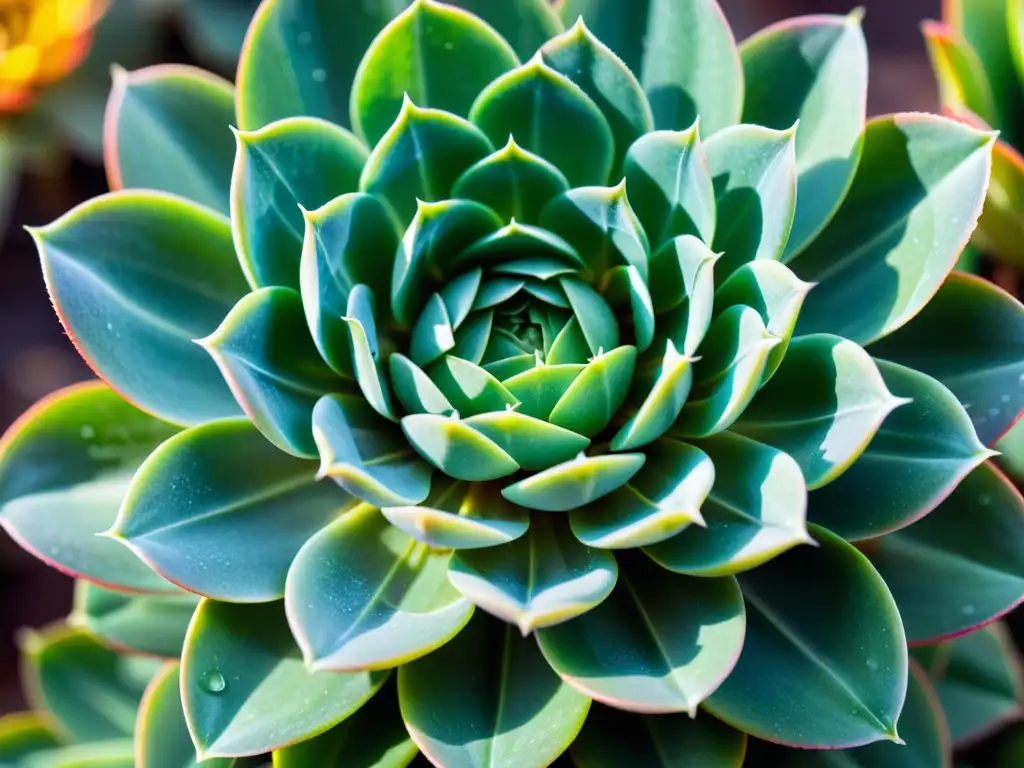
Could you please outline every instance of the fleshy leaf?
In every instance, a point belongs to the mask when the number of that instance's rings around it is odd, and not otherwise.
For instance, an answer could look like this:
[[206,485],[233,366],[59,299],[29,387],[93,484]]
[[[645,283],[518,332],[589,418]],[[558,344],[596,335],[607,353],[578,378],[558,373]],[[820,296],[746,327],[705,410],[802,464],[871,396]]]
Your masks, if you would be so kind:
[[587,505],[570,510],[569,519],[574,534],[587,546],[609,549],[625,549],[645,546],[669,539],[692,524],[702,525],[701,507],[711,490],[715,477],[715,467],[709,456],[699,449],[685,443],[664,439],[647,446],[645,466],[626,484],[605,497]]
[[516,399],[500,382],[483,368],[460,358],[448,355],[431,367],[429,374],[432,380],[459,414],[475,415],[516,406]]
[[330,392],[343,391],[346,385],[320,358],[308,332],[300,296],[291,289],[271,287],[251,292],[235,306],[215,332],[200,342],[220,368],[233,393],[247,415],[266,437],[282,450],[299,457],[311,458],[318,455],[311,424],[313,408],[320,397]]
[[[710,170],[699,135],[699,122],[684,131],[655,131],[642,136],[629,147],[624,163],[624,173],[630,195],[654,252],[674,237],[691,234],[706,243],[712,242],[716,223],[715,193]],[[652,273],[651,292],[663,290],[654,279]]]
[[869,550],[869,555],[891,590],[902,615],[909,641],[913,643],[934,642],[942,638],[965,633],[1006,613],[1024,600],[1024,502],[1019,491],[988,461],[975,469],[936,509],[914,525],[879,539]]
[[592,99],[607,121],[612,133],[615,149],[612,174],[617,174],[622,169],[622,163],[628,149],[636,140],[654,129],[654,118],[641,85],[627,66],[606,46],[592,34],[581,17],[571,29],[546,43],[539,51],[545,63],[574,82]]
[[716,267],[716,276],[722,281],[739,267],[754,260],[778,260],[782,258],[793,225],[797,196],[796,145],[796,126],[781,131],[757,125],[739,125],[723,131],[709,139],[705,145],[706,157],[715,188],[717,219],[723,224],[716,229],[713,250],[724,254]]
[[488,138],[472,124],[457,116],[438,110],[418,107],[407,97],[395,122],[374,148],[362,172],[359,190],[377,195],[387,201],[403,223],[410,223],[416,214],[418,202],[432,203],[450,198],[453,185],[464,171],[495,151]]
[[990,171],[994,136],[945,118],[913,113],[873,119],[867,125],[862,159],[850,191],[829,226],[789,265],[802,280],[818,283],[805,302],[797,327],[797,334],[833,333],[863,345],[885,336],[907,323],[931,299],[955,264],[980,215]]
[[514,411],[508,410],[480,414],[466,418],[464,422],[492,440],[506,452],[525,470],[542,470],[573,458],[590,445],[590,440],[572,431]]
[[397,399],[409,414],[426,413],[440,415],[452,415],[454,408],[441,391],[425,372],[400,353],[393,353],[389,359],[390,381]]
[[931,64],[936,77],[940,103],[944,109],[959,112],[968,110],[990,125],[998,123],[995,95],[982,62],[977,53],[960,32],[945,23],[926,21],[921,26]]
[[[651,276],[652,298],[655,310],[660,313],[675,310],[674,315],[682,315],[681,327],[671,336],[675,344],[685,355],[693,355],[698,349],[711,323],[714,304],[714,268],[720,256],[713,253],[704,242],[691,235],[681,235],[668,242],[654,253],[651,259]],[[672,315],[661,320],[672,324]]]
[[176,659],[180,654],[186,630],[198,603],[198,597],[187,593],[160,595],[139,595],[113,591],[79,580],[75,586],[75,605],[68,624],[80,627],[114,648],[142,654]]
[[250,133],[236,132],[237,150],[231,185],[231,211],[234,242],[247,277],[252,287],[281,286],[300,289],[299,269],[303,246],[304,223],[302,209],[313,210],[343,194],[355,191],[368,156],[366,148],[347,130],[316,118],[290,118]]
[[480,482],[498,479],[513,474],[520,467],[509,455],[490,439],[457,418],[430,414],[417,414],[402,418],[402,427],[409,441],[424,458],[450,477],[473,482]]
[[[193,424],[238,414],[238,406],[214,364],[192,340],[210,334],[248,289],[236,258],[228,219],[169,194],[145,191],[123,191],[100,196],[82,204],[45,228],[31,230],[41,257],[47,287],[62,324],[85,361],[122,396],[147,411],[175,423]],[[181,242],[193,244],[183,251]]]
[[811,543],[805,527],[806,495],[802,473],[794,460],[783,452],[732,433],[724,433],[695,443],[711,460],[715,469],[714,484],[699,510],[705,526],[690,526],[671,539],[646,548],[645,552],[666,569],[699,576],[721,576],[749,570],[798,545]]
[[558,679],[545,662],[532,640],[521,638],[511,625],[497,621],[479,611],[464,631],[437,652],[398,669],[399,697],[403,719],[414,741],[434,765],[457,765],[463,768],[527,768],[538,765],[550,765],[570,744],[583,724],[591,701]]
[[1024,204],[1024,156],[1004,141],[997,141],[993,151],[993,166],[985,205],[977,228],[971,237],[972,243],[985,252],[1017,268],[1024,266],[1019,244],[1024,236],[1024,224],[1016,214]]
[[886,386],[893,396],[910,401],[891,412],[856,462],[834,481],[812,493],[809,499],[808,518],[851,541],[876,537],[906,527],[935,508],[967,474],[992,454],[978,440],[967,413],[949,390],[927,375],[893,363],[875,360]]
[[892,411],[907,402],[890,393],[875,363],[865,351],[852,342],[825,334],[799,337],[793,342],[774,377],[761,389],[731,430],[783,451],[797,461],[810,490],[826,485],[844,473],[859,457]]
[[417,504],[428,496],[433,469],[420,459],[403,438],[398,426],[379,416],[359,395],[328,395],[317,402],[312,415],[313,435],[319,449],[321,464],[320,477],[331,477],[350,494],[376,507]]
[[503,38],[479,18],[456,7],[431,0],[415,0],[408,9],[394,18],[376,38],[363,57],[352,84],[351,119],[356,130],[372,147],[383,137],[398,115],[406,97],[420,105],[465,117],[478,94],[491,82],[520,63],[513,50]]
[[[636,366],[636,348],[631,346],[623,346],[595,355],[581,372],[574,376],[549,413],[538,415],[538,418],[548,418],[551,423],[586,436],[594,436],[605,428],[626,399]],[[571,372],[567,366],[556,366],[567,373]]]
[[[749,734],[789,746],[848,748],[886,739],[897,740],[896,723],[905,701],[908,673],[906,642],[898,610],[881,577],[858,550],[822,528],[811,529],[819,547],[801,547],[739,577],[747,607],[747,637],[736,668],[705,704],[710,713]],[[845,610],[834,610],[841,603]]]
[[316,463],[288,456],[270,443],[246,420],[226,420],[188,429],[157,448],[136,474],[111,534],[124,542],[157,572],[191,591],[224,600],[258,603],[283,596],[287,570],[299,549],[311,535],[357,502],[334,483],[316,483]]
[[299,553],[289,573],[285,599],[289,622],[309,669],[341,671],[386,670],[423,656],[449,641],[468,622],[474,607],[449,584],[446,575],[451,553],[431,550],[390,524],[379,511],[364,504],[310,538]]
[[0,442],[0,525],[21,547],[64,573],[123,590],[166,593],[175,589],[115,542],[96,536],[111,527],[137,468],[158,445],[179,430],[134,408],[103,384],[92,381],[59,390],[38,403],[10,427]]
[[571,385],[587,367],[583,364],[535,365],[536,359],[530,355],[531,365],[526,370],[516,373],[503,381],[504,386],[519,402],[517,412],[546,421],[554,408],[566,393]]
[[104,129],[104,160],[109,187],[113,190],[139,188],[154,189],[177,194],[225,214],[229,212],[229,192],[234,154],[229,127],[234,123],[234,88],[230,83],[196,68],[179,65],[157,65],[129,73],[122,69],[114,69],[113,86],[107,107]]
[[591,708],[583,729],[571,748],[572,760],[578,768],[617,768],[628,765],[641,765],[647,768],[735,768],[743,763],[747,745],[747,736],[703,712],[692,719],[682,714],[647,716],[622,711],[596,703]]
[[354,287],[349,295],[345,315],[342,319],[347,329],[352,371],[356,382],[364,398],[377,413],[391,421],[397,421],[387,380],[383,370],[383,355],[381,351],[381,341],[377,334],[375,299],[369,288],[361,284]]
[[902,364],[927,374],[944,384],[954,393],[970,414],[979,438],[987,445],[993,444],[1016,422],[1024,406],[1024,308],[1019,301],[990,283],[956,271],[947,279],[933,299],[912,322],[869,348],[872,355]]
[[744,42],[740,49],[746,87],[742,121],[783,131],[799,121],[796,137],[796,166],[798,177],[796,212],[784,256],[787,260],[804,248],[831,219],[845,196],[860,160],[867,103],[868,73],[868,53],[861,26],[861,13],[855,12],[847,16],[815,16],[784,21],[767,28]]
[[21,765],[21,761],[36,754],[61,747],[61,739],[44,716],[29,712],[15,712],[0,716],[0,759],[15,765]]
[[456,588],[483,610],[518,627],[524,637],[539,628],[558,624],[585,613],[606,599],[615,585],[618,569],[614,558],[611,554],[587,547],[574,538],[565,522],[549,516],[535,516],[525,536],[505,545],[456,553],[449,567],[449,579]]
[[346,718],[364,704],[384,683],[389,673],[364,671],[345,674],[307,670],[293,640],[280,602],[251,605],[241,605],[203,600],[189,628],[181,664],[181,689],[186,721],[200,758],[257,755],[316,735]]
[[614,159],[614,139],[611,128],[596,104],[579,86],[547,65],[539,54],[528,63],[497,79],[480,94],[470,112],[470,119],[498,146],[504,144],[510,135],[521,146],[553,163],[564,173],[571,186],[577,187],[589,184],[603,184],[608,181]]
[[600,702],[624,710],[652,714],[679,712],[695,713],[697,707],[729,674],[742,648],[746,621],[742,598],[735,578],[698,579],[667,573],[643,557],[622,558],[618,583],[611,596],[595,608],[572,621],[537,631],[538,643],[549,664],[567,683]]
[[502,489],[502,495],[512,502],[531,509],[552,512],[567,511],[599,499],[627,483],[644,465],[646,455],[639,453],[627,453],[587,456],[581,453],[577,458],[557,465],[512,484]]
[[634,391],[645,392],[637,409],[615,435],[611,442],[611,448],[615,451],[633,450],[660,437],[670,429],[680,415],[691,389],[693,376],[692,365],[693,359],[679,354],[671,340],[666,340],[664,355],[652,366],[648,363],[643,367],[633,386]]

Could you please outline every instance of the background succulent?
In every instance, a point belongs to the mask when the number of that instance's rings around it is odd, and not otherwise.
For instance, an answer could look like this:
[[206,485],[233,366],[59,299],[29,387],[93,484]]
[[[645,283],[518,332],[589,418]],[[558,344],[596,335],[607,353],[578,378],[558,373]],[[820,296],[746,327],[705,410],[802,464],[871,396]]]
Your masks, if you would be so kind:
[[[1024,307],[995,287],[951,270],[977,222],[989,175],[994,135],[935,115],[893,115],[864,122],[867,59],[858,16],[802,18],[764,30],[738,49],[716,3],[530,2],[395,3],[402,8],[268,0],[253,18],[236,84],[181,66],[119,76],[108,110],[106,166],[113,191],[34,231],[55,309],[83,356],[105,381],[62,390],[22,417],[0,445],[0,522],[28,550],[89,582],[81,621],[110,644],[180,658],[181,710],[201,758],[275,754],[275,764],[301,766],[349,759],[351,731],[365,735],[365,765],[406,765],[419,750],[436,766],[547,766],[567,749],[581,766],[621,765],[621,755],[651,755],[646,764],[737,765],[770,748],[747,737],[809,748],[864,748],[849,759],[903,765],[908,750],[926,765],[943,765],[950,748],[926,672],[910,665],[906,643],[935,643],[995,620],[1024,595],[1024,501],[986,458],[1022,409]],[[828,753],[783,751],[771,761],[826,761]]]

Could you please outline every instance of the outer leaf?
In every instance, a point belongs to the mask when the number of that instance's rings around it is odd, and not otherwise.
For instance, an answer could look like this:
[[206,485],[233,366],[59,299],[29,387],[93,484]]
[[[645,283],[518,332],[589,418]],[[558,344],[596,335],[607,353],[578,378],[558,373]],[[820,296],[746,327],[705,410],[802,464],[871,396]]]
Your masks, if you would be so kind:
[[62,747],[54,752],[27,761],[30,767],[42,766],[46,768],[135,768],[133,761],[133,742],[131,738],[122,738],[113,739]]
[[655,768],[734,768],[743,764],[747,743],[746,735],[703,713],[694,718],[678,715],[644,716],[621,711],[598,704],[592,707],[583,729],[571,748],[573,761],[578,768],[613,768],[632,764]]
[[987,445],[993,444],[1016,422],[1024,407],[1024,307],[1016,299],[990,283],[964,273],[952,273],[932,300],[911,323],[869,348],[873,355],[902,364],[928,374],[950,388],[971,415],[978,437]]
[[744,641],[745,615],[738,587],[734,579],[695,579],[666,573],[643,557],[622,561],[618,585],[612,595],[597,607],[571,622],[538,631],[538,643],[549,664],[571,685],[596,700],[619,709],[652,714],[678,712],[695,713],[697,706],[730,674]]
[[806,498],[803,477],[798,465],[789,455],[765,445],[728,432],[696,443],[710,458],[715,468],[714,486],[701,507],[701,515],[706,527],[691,526],[672,538],[646,548],[645,552],[664,568],[681,573],[702,576],[722,576],[754,568],[797,545],[811,543],[805,525]]
[[[192,340],[209,334],[247,289],[235,256],[226,218],[168,194],[140,191],[106,194],[88,201],[46,227],[31,231],[39,250],[48,290],[64,327],[87,363],[119,393],[145,410],[175,423],[192,424],[237,414],[237,406],[214,365]],[[181,242],[193,244],[183,251]]]
[[532,640],[519,638],[512,627],[479,613],[457,638],[433,654],[398,669],[399,695],[402,713],[411,737],[434,765],[456,765],[471,768],[522,768],[551,764],[575,738],[589,709],[590,700],[559,680],[544,661]]
[[41,633],[29,632],[22,642],[27,693],[34,707],[47,712],[64,737],[81,742],[95,742],[123,738],[132,734],[135,721],[135,711],[147,682],[157,665],[119,656],[85,633],[62,627],[55,627]]
[[199,606],[187,635],[181,667],[181,688],[186,720],[200,758],[255,755],[318,735],[356,711],[384,684],[387,672],[358,672],[347,674],[307,670],[291,636],[281,603],[238,605],[204,600]]
[[520,63],[511,47],[500,35],[477,17],[460,9],[431,0],[415,0],[405,12],[394,18],[376,38],[363,57],[352,84],[351,119],[356,131],[372,146],[382,138],[400,112],[404,98],[410,98],[419,105],[466,117],[476,97],[491,82]]
[[196,68],[178,65],[158,65],[129,73],[119,68],[114,69],[113,86],[106,110],[104,130],[104,161],[108,183],[112,190],[127,188],[148,188],[174,193],[227,214],[233,152],[229,128],[234,123],[234,88],[230,83]]
[[587,612],[607,598],[615,585],[618,569],[611,554],[588,548],[575,539],[563,521],[537,516],[532,520],[526,536],[508,544],[481,550],[462,551],[455,555],[449,568],[449,579],[458,590],[485,611],[517,626],[524,637],[537,629],[561,623]]
[[238,602],[263,602],[283,596],[286,572],[299,549],[311,535],[356,502],[334,483],[316,483],[316,463],[296,459],[274,448],[245,420],[230,420],[192,428],[166,442],[139,468],[111,534],[124,542],[156,571],[196,593]]
[[397,692],[393,685],[389,684],[339,725],[317,737],[276,751],[273,756],[273,768],[404,768],[415,759],[418,749],[405,728],[398,705]]
[[[857,746],[888,738],[896,741],[896,723],[905,699],[908,674],[906,644],[898,610],[882,579],[859,551],[822,528],[811,529],[820,546],[798,548],[741,577],[741,584],[748,609],[748,632],[742,655],[731,675],[705,705],[713,714],[747,733],[791,746],[841,748]],[[833,610],[840,602],[846,607],[841,613]],[[794,579],[802,585],[794,592]],[[827,612],[830,621],[820,620]]]
[[317,118],[294,118],[274,123],[254,132],[236,132],[237,150],[231,181],[231,216],[234,241],[246,276],[253,288],[264,286],[284,286],[299,289],[299,268],[304,228],[302,209],[311,210],[322,206],[337,196],[358,190],[360,175],[369,156],[366,148],[347,130]]
[[754,125],[741,125],[729,129],[711,138],[705,145],[707,160],[715,186],[717,218],[730,225],[717,228],[712,249],[724,254],[715,269],[720,282],[742,265],[757,259],[780,260],[784,253],[794,220],[797,196],[796,143],[796,126],[785,130],[776,130]]
[[875,363],[865,351],[852,342],[825,334],[798,337],[791,345],[776,374],[757,395],[733,427],[733,431],[782,450],[796,460],[810,489],[822,487],[843,474],[859,457],[892,411],[908,402],[891,395]]
[[299,457],[311,458],[317,455],[311,423],[314,406],[323,395],[344,389],[345,385],[320,357],[308,333],[300,296],[289,288],[263,288],[249,294],[238,303],[215,332],[199,342],[217,364],[236,399],[251,420],[266,437],[282,450]]
[[550,161],[564,173],[571,186],[577,187],[589,184],[603,184],[608,181],[614,159],[614,138],[608,122],[592,99],[576,84],[547,65],[539,55],[528,63],[497,79],[480,94],[470,112],[470,118],[496,146],[503,144],[511,134],[519,145]]
[[198,597],[185,593],[159,596],[145,595],[133,595],[112,591],[80,580],[75,586],[75,607],[69,619],[70,625],[81,627],[114,648],[158,657],[173,658],[180,656],[186,629],[198,603]]
[[968,110],[990,125],[997,124],[997,108],[992,87],[979,55],[961,33],[947,24],[933,21],[924,21],[921,26],[933,70],[936,76],[940,101],[944,109],[960,112]]
[[376,509],[363,505],[323,529],[303,546],[289,573],[285,597],[289,622],[307,665],[314,670],[354,671],[393,668],[424,655],[449,641],[468,622],[474,607],[448,583],[446,576],[450,553],[432,551],[390,524]]
[[1017,490],[989,461],[976,469],[931,513],[913,526],[881,538],[870,551],[871,559],[888,584],[899,607],[909,640],[918,644],[968,632],[1006,613],[1024,599],[1024,499]]
[[975,632],[937,646],[919,649],[915,655],[925,668],[936,689],[951,730],[954,744],[963,748],[983,739],[1024,715],[1024,680],[1012,638],[1003,623],[995,623]]
[[581,453],[577,458],[552,467],[506,487],[502,491],[503,496],[514,503],[527,508],[551,512],[563,512],[587,504],[603,497],[627,483],[644,465],[645,455],[641,453],[624,453],[587,456]]
[[808,518],[849,540],[872,538],[906,527],[931,511],[951,492],[968,473],[993,454],[980,443],[966,413],[949,390],[926,375],[897,364],[876,360],[886,386],[893,396],[910,401],[890,414],[857,461],[837,479],[812,494],[809,500]]
[[49,751],[61,747],[61,740],[43,716],[28,712],[7,713],[0,718],[0,759],[11,765],[19,766],[22,760],[29,759],[34,755],[42,754],[46,755]]
[[885,336],[908,322],[932,297],[954,265],[979,217],[990,172],[993,136],[944,118],[905,114],[873,119],[866,130],[863,157],[850,191],[832,222],[791,265],[799,278],[819,284],[805,302],[797,328],[798,335],[827,331],[864,345]]
[[111,526],[136,469],[150,452],[165,439],[176,433],[178,429],[136,410],[104,385],[94,381],[62,389],[41,401],[11,426],[0,442],[0,526],[26,550],[65,573],[125,590],[169,592],[174,588],[116,543],[96,536]]
[[868,53],[861,26],[861,13],[855,12],[847,16],[812,16],[784,21],[767,28],[744,42],[740,49],[746,87],[742,121],[783,131],[799,121],[796,137],[798,185],[796,213],[783,258],[790,259],[812,241],[834,215],[850,187],[861,155],[867,101]]

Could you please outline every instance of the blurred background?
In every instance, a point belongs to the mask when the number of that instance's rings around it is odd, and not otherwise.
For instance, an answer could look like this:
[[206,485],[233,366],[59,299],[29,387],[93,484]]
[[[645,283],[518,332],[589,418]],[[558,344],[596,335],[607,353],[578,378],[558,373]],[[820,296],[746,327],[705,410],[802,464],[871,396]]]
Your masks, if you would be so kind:
[[[160,61],[196,64],[232,77],[234,55],[255,2],[247,0],[115,0],[106,20],[100,24],[81,78],[64,84],[61,101],[42,105],[39,111],[52,113],[57,141],[23,162],[0,157],[9,178],[0,187],[0,210],[6,209],[9,222],[0,239],[0,432],[27,407],[52,390],[91,376],[64,335],[47,298],[33,244],[22,226],[46,224],[78,202],[106,191],[96,138],[83,128],[100,120],[112,62],[131,68]],[[939,17],[941,0],[860,0],[867,12],[864,25],[871,52],[870,115],[896,111],[933,111],[938,107],[935,87],[919,29],[921,19]],[[71,581],[26,556],[0,532],[0,714],[21,707],[14,636],[19,627],[39,626],[66,615],[70,607]],[[720,0],[739,40],[780,18],[813,13],[847,13],[858,4],[852,0]],[[16,24],[0,6],[0,63],[9,39],[5,25]],[[32,123],[12,128],[36,139],[39,129]],[[0,156],[10,138],[0,126]]]

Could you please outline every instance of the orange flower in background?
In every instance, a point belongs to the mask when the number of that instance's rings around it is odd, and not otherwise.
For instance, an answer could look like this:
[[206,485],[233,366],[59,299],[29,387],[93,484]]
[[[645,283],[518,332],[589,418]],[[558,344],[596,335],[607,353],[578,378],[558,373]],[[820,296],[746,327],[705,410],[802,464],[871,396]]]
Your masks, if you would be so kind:
[[0,112],[21,111],[31,104],[40,89],[66,76],[80,64],[90,47],[93,27],[107,9],[107,0],[0,0]]

